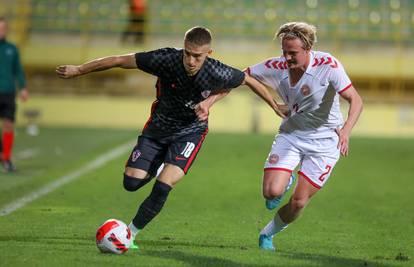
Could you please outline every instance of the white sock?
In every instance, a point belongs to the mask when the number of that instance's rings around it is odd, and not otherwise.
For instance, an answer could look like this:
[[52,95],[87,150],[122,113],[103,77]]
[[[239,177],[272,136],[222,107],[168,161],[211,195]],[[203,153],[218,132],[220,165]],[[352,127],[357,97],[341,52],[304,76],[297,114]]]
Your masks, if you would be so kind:
[[272,236],[279,232],[283,231],[284,229],[288,227],[288,224],[284,223],[280,217],[278,213],[276,213],[275,217],[261,230],[260,235],[265,234],[263,235]]
[[131,231],[132,236],[132,240],[134,240],[137,234],[139,233],[140,229],[136,228],[137,227],[133,224],[132,220],[131,222],[128,226]]

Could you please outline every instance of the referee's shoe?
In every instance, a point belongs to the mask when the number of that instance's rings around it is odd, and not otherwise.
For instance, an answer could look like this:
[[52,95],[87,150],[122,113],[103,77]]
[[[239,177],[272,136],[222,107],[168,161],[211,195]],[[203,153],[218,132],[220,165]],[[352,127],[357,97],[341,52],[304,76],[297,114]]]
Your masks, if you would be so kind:
[[2,160],[2,165],[5,172],[12,172],[16,171],[16,168],[13,163],[9,160]]
[[3,168],[5,172],[12,172],[16,171],[16,168],[13,163],[9,160],[4,160],[1,158],[2,150],[2,143],[0,139],[0,158]]

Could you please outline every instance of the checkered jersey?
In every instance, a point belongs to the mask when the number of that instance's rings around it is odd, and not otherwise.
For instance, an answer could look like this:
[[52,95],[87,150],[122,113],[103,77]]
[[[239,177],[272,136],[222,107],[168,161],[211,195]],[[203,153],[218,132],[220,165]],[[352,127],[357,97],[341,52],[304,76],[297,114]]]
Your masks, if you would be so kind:
[[244,73],[236,69],[226,65],[212,58],[207,58],[201,68],[195,76],[188,76],[183,64],[183,49],[167,48],[147,52],[135,53],[137,67],[142,70],[158,77],[156,86],[157,90],[157,97],[155,102],[153,103],[151,115],[144,128],[143,135],[162,136],[175,134],[179,135],[197,132],[204,132],[208,126],[207,122],[200,122],[197,117],[194,110],[195,105],[202,101],[210,95],[215,93],[219,90],[224,89],[230,90],[241,85],[244,79]]

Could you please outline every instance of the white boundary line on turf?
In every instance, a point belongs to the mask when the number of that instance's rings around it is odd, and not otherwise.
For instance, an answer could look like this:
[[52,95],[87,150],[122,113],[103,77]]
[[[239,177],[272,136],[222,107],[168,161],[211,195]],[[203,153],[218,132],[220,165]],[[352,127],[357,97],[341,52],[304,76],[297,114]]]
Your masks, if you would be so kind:
[[5,216],[23,207],[29,203],[34,201],[39,198],[72,181],[85,174],[102,166],[106,163],[116,158],[131,149],[134,144],[133,142],[128,142],[110,151],[103,154],[94,160],[77,170],[67,175],[63,176],[52,182],[46,185],[35,191],[34,191],[23,197],[6,205],[0,209],[0,216]]
[[37,148],[32,148],[24,150],[23,150],[16,153],[14,158],[17,160],[23,160],[27,159],[32,158],[38,154],[39,154],[39,149]]

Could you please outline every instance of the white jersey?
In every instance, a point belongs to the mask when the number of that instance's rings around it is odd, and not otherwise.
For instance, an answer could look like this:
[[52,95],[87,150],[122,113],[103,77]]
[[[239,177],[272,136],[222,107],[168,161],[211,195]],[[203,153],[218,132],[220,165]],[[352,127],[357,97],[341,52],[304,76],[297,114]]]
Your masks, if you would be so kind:
[[289,71],[285,57],[278,57],[272,58],[248,68],[249,74],[266,85],[277,91],[289,108],[291,115],[283,120],[279,130],[282,133],[291,133],[298,136],[313,138],[319,138],[330,137],[336,135],[334,129],[342,126],[343,120],[340,110],[338,93],[340,93],[351,87],[351,82],[343,67],[340,62],[328,53],[316,51],[310,51],[310,62],[305,72],[298,82],[294,86],[290,86]]

